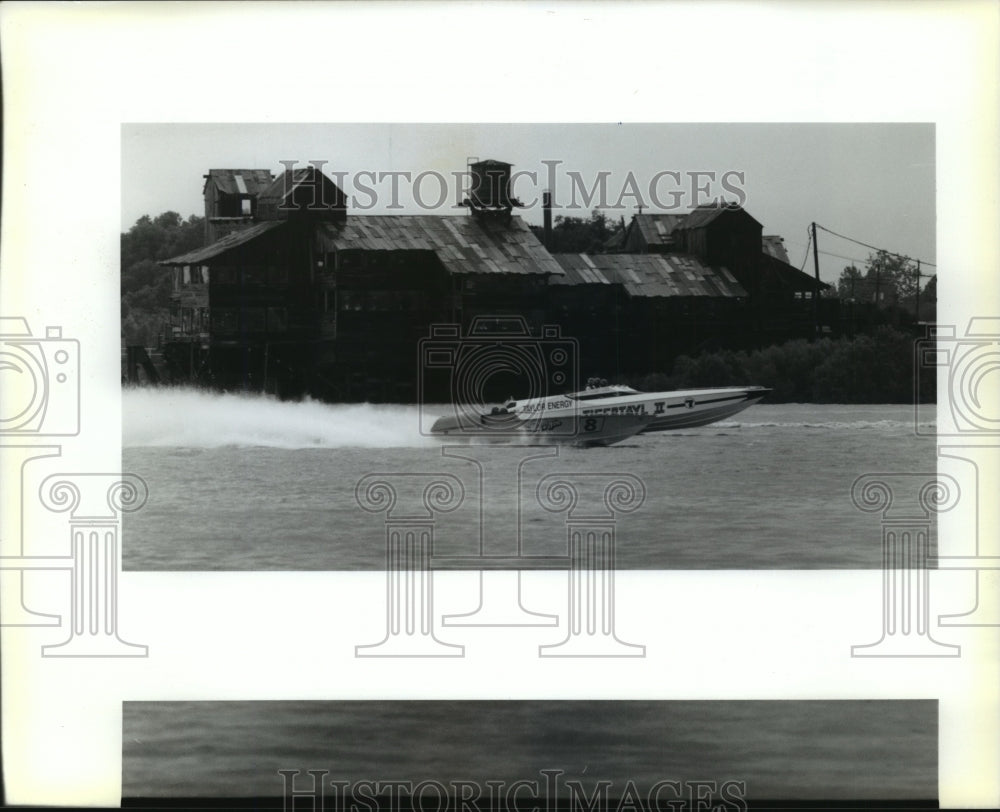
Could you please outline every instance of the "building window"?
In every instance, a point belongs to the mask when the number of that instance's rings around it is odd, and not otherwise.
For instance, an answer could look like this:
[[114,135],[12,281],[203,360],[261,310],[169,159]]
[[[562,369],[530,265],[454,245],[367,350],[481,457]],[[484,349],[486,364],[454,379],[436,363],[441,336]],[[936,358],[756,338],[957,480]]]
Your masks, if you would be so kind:
[[289,278],[288,269],[286,266],[269,266],[267,269],[267,280],[269,284],[286,284]]
[[356,291],[350,292],[346,291],[342,291],[338,298],[341,311],[361,311],[365,309],[367,304],[366,300],[367,298],[366,293],[362,291]]
[[238,280],[236,268],[229,266],[220,266],[215,269],[215,276],[216,284],[225,285],[232,285],[236,284]]
[[238,316],[238,310],[231,308],[214,308],[211,313],[211,319],[212,331],[218,334],[229,334],[238,332],[239,327]]
[[252,202],[250,198],[245,198],[241,200],[241,210],[243,216],[252,216]]
[[243,269],[243,281],[247,284],[260,284],[264,283],[266,276],[265,268],[261,266],[248,266]]
[[265,331],[266,319],[265,315],[266,309],[261,307],[252,307],[243,309],[242,318],[242,329],[247,332],[261,333]]
[[281,333],[286,332],[288,328],[287,319],[287,308],[267,308],[267,333]]

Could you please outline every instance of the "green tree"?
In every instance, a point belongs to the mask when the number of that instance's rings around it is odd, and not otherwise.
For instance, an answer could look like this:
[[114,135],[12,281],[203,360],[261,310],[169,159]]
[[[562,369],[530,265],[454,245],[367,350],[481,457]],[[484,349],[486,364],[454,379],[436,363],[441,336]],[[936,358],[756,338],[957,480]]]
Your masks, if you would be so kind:
[[914,297],[916,290],[915,263],[907,257],[888,253],[882,250],[868,256],[866,278],[870,286],[873,301],[882,307],[900,304],[903,301]]
[[147,215],[141,216],[129,230],[121,235],[120,273],[122,339],[124,343],[152,346],[169,323],[170,298],[173,288],[173,269],[158,264],[161,260],[182,254],[204,245],[204,218],[193,215],[185,221],[177,212],[169,211],[152,218]]
[[[920,292],[919,303],[919,312],[917,312],[917,319],[923,321],[934,321],[936,317],[937,291],[937,275],[932,275]],[[917,303],[914,302],[915,310]]]
[[[552,243],[549,250],[555,253],[600,253],[612,235],[621,233],[621,224],[594,208],[589,219],[559,215],[554,218],[552,232]],[[532,230],[539,240],[544,241],[544,232],[541,227],[531,226]]]
[[837,283],[837,296],[844,301],[871,301],[872,292],[869,288],[868,283],[862,271],[853,264],[844,268]]

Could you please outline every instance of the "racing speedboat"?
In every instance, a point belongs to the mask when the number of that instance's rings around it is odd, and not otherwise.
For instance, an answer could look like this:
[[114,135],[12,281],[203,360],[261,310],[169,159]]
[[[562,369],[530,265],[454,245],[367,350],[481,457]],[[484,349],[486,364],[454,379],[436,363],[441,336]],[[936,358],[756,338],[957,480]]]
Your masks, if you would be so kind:
[[503,406],[496,406],[487,411],[463,407],[456,408],[454,414],[438,418],[431,427],[431,434],[454,441],[519,445],[570,445],[580,447],[608,446],[638,434],[648,426],[653,416],[641,413],[628,413],[584,415],[572,404],[567,409],[554,408],[537,413],[520,415]]
[[650,432],[700,427],[717,422],[733,415],[758,402],[773,390],[758,386],[678,390],[652,393],[642,392],[625,385],[605,385],[602,380],[600,385],[590,385],[584,390],[564,395],[508,401],[504,407],[507,412],[523,420],[539,419],[548,414],[574,414],[578,420],[624,416],[647,417],[648,421],[639,431]]

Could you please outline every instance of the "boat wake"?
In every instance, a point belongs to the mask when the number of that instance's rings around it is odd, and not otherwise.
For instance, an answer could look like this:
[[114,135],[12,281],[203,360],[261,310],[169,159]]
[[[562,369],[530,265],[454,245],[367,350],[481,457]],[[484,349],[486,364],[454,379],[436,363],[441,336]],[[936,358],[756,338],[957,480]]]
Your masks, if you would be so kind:
[[767,421],[763,422],[739,421],[722,421],[704,428],[709,429],[750,429],[771,428],[794,429],[847,430],[851,431],[866,430],[911,430],[917,427],[923,430],[932,430],[936,428],[936,422],[922,421],[916,424],[912,421],[883,419],[885,420],[829,421],[788,422]]
[[123,388],[123,446],[128,447],[185,447],[189,448],[248,447],[268,447],[290,449],[317,448],[359,448],[430,447],[438,445],[435,439],[421,435],[419,428],[419,408],[414,405],[332,404],[309,400],[289,402],[258,394],[222,394],[187,388],[143,388]]

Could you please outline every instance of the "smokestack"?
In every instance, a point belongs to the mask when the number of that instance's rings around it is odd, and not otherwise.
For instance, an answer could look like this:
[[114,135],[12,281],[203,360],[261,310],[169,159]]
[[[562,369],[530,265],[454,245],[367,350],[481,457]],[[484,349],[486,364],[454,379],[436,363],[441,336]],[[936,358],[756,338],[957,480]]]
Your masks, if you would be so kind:
[[543,194],[543,238],[544,245],[547,250],[551,250],[552,246],[552,215],[551,192],[546,190]]

